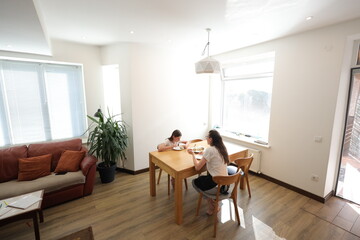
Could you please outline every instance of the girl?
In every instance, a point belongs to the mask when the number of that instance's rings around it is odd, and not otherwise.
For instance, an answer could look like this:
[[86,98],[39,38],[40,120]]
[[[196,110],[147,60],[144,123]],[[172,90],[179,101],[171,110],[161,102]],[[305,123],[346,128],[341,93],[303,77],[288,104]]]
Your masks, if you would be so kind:
[[[166,139],[165,142],[158,145],[157,148],[159,152],[165,151],[173,148],[179,146],[179,142],[180,143],[186,144],[184,146],[185,150],[188,146],[189,142],[180,140],[182,135],[180,131],[178,130],[174,130],[169,138]],[[171,178],[171,182],[173,189],[175,185],[175,180],[172,176]],[[161,168],[159,172],[158,182],[158,184],[161,176],[162,170]]]
[[174,130],[169,138],[166,139],[164,143],[159,144],[157,147],[158,151],[160,152],[171,149],[175,147],[179,146],[179,143],[183,143],[186,145],[183,147],[187,148],[188,144],[188,142],[186,141],[180,141],[182,135],[180,131],[178,130]]
[[[192,154],[194,166],[197,171],[201,170],[205,164],[208,172],[207,176],[201,176],[193,180],[193,185],[196,191],[206,191],[214,192],[214,190],[217,185],[212,179],[212,176],[228,176],[227,167],[229,162],[228,153],[226,148],[219,133],[215,130],[210,130],[207,137],[207,143],[211,146],[205,150],[203,156],[200,160],[196,160],[194,152],[190,148],[187,153]],[[207,198],[208,203],[208,207],[207,214],[210,215],[214,214],[215,207],[218,208],[215,204],[214,200]]]

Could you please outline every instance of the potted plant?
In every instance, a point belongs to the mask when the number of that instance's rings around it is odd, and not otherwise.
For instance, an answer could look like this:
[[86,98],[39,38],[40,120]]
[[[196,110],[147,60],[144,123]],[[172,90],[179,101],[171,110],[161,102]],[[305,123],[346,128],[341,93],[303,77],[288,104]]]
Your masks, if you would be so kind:
[[89,148],[88,153],[103,161],[98,164],[98,168],[100,176],[102,183],[108,183],[113,181],[115,176],[116,166],[117,161],[120,160],[123,164],[126,159],[125,151],[127,147],[128,143],[128,138],[127,134],[126,127],[123,121],[115,119],[117,115],[111,116],[108,109],[108,117],[104,116],[100,108],[95,115],[96,118],[92,117],[88,115],[88,117],[92,122],[88,129],[89,133],[88,140]]

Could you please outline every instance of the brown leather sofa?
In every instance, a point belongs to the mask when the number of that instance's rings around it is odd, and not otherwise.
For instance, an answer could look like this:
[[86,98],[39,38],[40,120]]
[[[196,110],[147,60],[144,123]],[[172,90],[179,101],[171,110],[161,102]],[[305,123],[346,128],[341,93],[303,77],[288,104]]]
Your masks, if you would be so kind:
[[[0,149],[0,199],[7,198],[42,189],[44,189],[44,195],[42,207],[45,208],[88,195],[92,193],[95,181],[96,171],[96,165],[97,159],[93,156],[85,155],[80,164],[80,170],[76,172],[69,172],[63,175],[56,175],[54,172],[63,151],[67,150],[76,151],[88,151],[82,145],[81,139],[74,139],[72,140],[46,143],[26,145]],[[27,158],[45,155],[46,154],[52,154],[51,163],[51,174],[31,181],[18,181],[19,164],[18,161],[19,158]]]

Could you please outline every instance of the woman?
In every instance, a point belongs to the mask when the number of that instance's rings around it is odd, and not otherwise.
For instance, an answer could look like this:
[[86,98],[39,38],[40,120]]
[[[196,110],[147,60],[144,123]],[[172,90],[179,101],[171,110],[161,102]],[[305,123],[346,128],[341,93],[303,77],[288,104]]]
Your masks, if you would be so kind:
[[178,130],[174,130],[169,138],[166,139],[165,142],[158,145],[157,148],[159,152],[165,151],[173,148],[179,146],[180,143],[182,143],[186,145],[183,147],[187,148],[188,144],[188,142],[186,141],[180,141],[180,140],[182,136],[181,132]]
[[[218,185],[213,181],[212,176],[228,176],[227,167],[229,160],[228,153],[226,148],[219,133],[215,130],[210,130],[207,139],[207,143],[211,146],[205,150],[203,156],[200,160],[197,160],[194,153],[192,149],[188,149],[188,153],[192,154],[194,166],[197,171],[201,170],[206,164],[207,172],[209,173],[205,176],[201,176],[193,180],[193,186],[197,191],[214,192],[214,188]],[[215,201],[207,197],[208,207],[207,214],[210,215],[214,214],[215,207],[218,208],[218,206],[215,206]]]

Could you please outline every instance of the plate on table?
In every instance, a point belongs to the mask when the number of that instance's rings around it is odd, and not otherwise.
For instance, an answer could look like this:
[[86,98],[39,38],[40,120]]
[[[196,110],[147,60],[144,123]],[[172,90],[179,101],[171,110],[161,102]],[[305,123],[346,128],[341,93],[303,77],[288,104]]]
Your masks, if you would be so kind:
[[179,151],[183,149],[179,146],[175,146],[177,147],[173,147],[173,150]]

